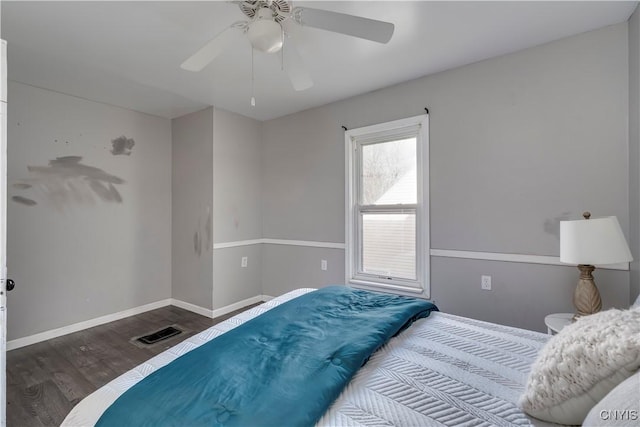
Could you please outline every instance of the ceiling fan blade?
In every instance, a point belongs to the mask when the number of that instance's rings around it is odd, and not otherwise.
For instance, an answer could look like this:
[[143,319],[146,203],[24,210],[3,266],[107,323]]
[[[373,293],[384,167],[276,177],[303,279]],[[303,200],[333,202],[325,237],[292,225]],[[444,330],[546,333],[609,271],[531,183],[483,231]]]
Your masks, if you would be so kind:
[[181,68],[190,71],[200,71],[224,51],[232,42],[239,32],[235,30],[247,24],[246,22],[242,21],[233,24],[221,32],[190,57],[181,64]]
[[301,7],[297,7],[293,9],[292,15],[299,24],[357,37],[381,43],[387,43],[392,37],[394,30],[394,24],[352,15],[324,10]]
[[287,38],[285,43],[283,52],[284,58],[284,67],[293,87],[297,91],[302,91],[311,88],[314,84],[312,79],[292,39],[293,38]]

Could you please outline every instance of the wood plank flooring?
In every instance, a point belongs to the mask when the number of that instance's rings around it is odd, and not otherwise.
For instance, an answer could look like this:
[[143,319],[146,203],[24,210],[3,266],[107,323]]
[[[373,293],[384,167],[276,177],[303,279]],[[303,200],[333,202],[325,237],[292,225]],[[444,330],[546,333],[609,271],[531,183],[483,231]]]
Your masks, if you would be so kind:
[[[172,306],[168,306],[141,314],[7,352],[7,423],[8,427],[59,426],[71,409],[86,396],[128,370],[186,339],[252,306],[246,307],[227,315],[212,319]],[[131,338],[147,334],[175,323],[188,331],[151,346],[140,347],[130,342]]]

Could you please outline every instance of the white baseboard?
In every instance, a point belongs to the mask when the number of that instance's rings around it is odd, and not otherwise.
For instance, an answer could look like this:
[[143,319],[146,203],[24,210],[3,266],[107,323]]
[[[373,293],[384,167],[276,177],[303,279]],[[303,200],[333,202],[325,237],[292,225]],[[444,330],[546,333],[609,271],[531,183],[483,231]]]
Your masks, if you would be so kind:
[[9,341],[6,346],[7,351],[15,349],[51,339],[114,321],[146,312],[152,310],[170,305],[172,299],[163,300],[147,304],[111,314],[92,319],[66,326]]
[[197,305],[173,298],[169,300],[171,305],[202,315],[207,317],[212,318],[213,310],[198,306]]
[[6,347],[7,351],[19,348],[65,335],[125,318],[170,305],[172,305],[211,318],[218,317],[252,304],[269,300],[274,297],[263,295],[259,295],[213,310],[207,309],[196,305],[179,300],[171,298],[143,305],[119,312],[107,315],[81,322],[13,340],[7,342]]
[[171,305],[211,318],[222,316],[234,311],[253,304],[268,301],[274,297],[263,295],[259,295],[219,308],[213,310],[202,307],[176,299],[171,299]]
[[225,315],[233,311],[240,309],[249,305],[265,301],[262,295],[257,295],[259,296],[252,297],[217,309],[213,310],[211,318],[214,318],[220,316]]

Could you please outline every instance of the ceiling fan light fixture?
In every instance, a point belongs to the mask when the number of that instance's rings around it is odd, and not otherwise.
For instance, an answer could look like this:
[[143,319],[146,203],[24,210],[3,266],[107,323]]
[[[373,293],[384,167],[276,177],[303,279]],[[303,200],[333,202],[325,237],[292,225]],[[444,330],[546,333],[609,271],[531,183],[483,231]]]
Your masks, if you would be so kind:
[[256,19],[249,24],[246,34],[250,41],[253,48],[265,53],[274,53],[280,51],[283,45],[283,34],[282,27],[274,19],[272,10],[266,7],[260,9],[256,15]]

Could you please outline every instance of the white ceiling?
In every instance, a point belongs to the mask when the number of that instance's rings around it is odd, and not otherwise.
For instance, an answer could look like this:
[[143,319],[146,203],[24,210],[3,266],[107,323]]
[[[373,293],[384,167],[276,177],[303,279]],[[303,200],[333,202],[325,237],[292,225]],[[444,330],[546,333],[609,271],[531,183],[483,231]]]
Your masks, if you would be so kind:
[[1,1],[1,36],[8,41],[9,80],[16,81],[159,116],[173,118],[212,105],[261,120],[267,120],[427,75],[627,20],[636,6],[636,2],[616,1],[514,2],[340,1],[296,1],[294,5],[324,9],[392,22],[396,32],[386,45],[306,27],[300,27],[295,36],[300,53],[316,85],[304,92],[295,92],[280,65],[280,55],[255,54],[255,107],[251,107],[251,48],[247,39],[238,36],[233,45],[199,74],[182,70],[179,65],[205,43],[232,23],[245,18],[236,5],[226,2],[201,1],[197,2],[101,2],[87,1],[57,2]]

